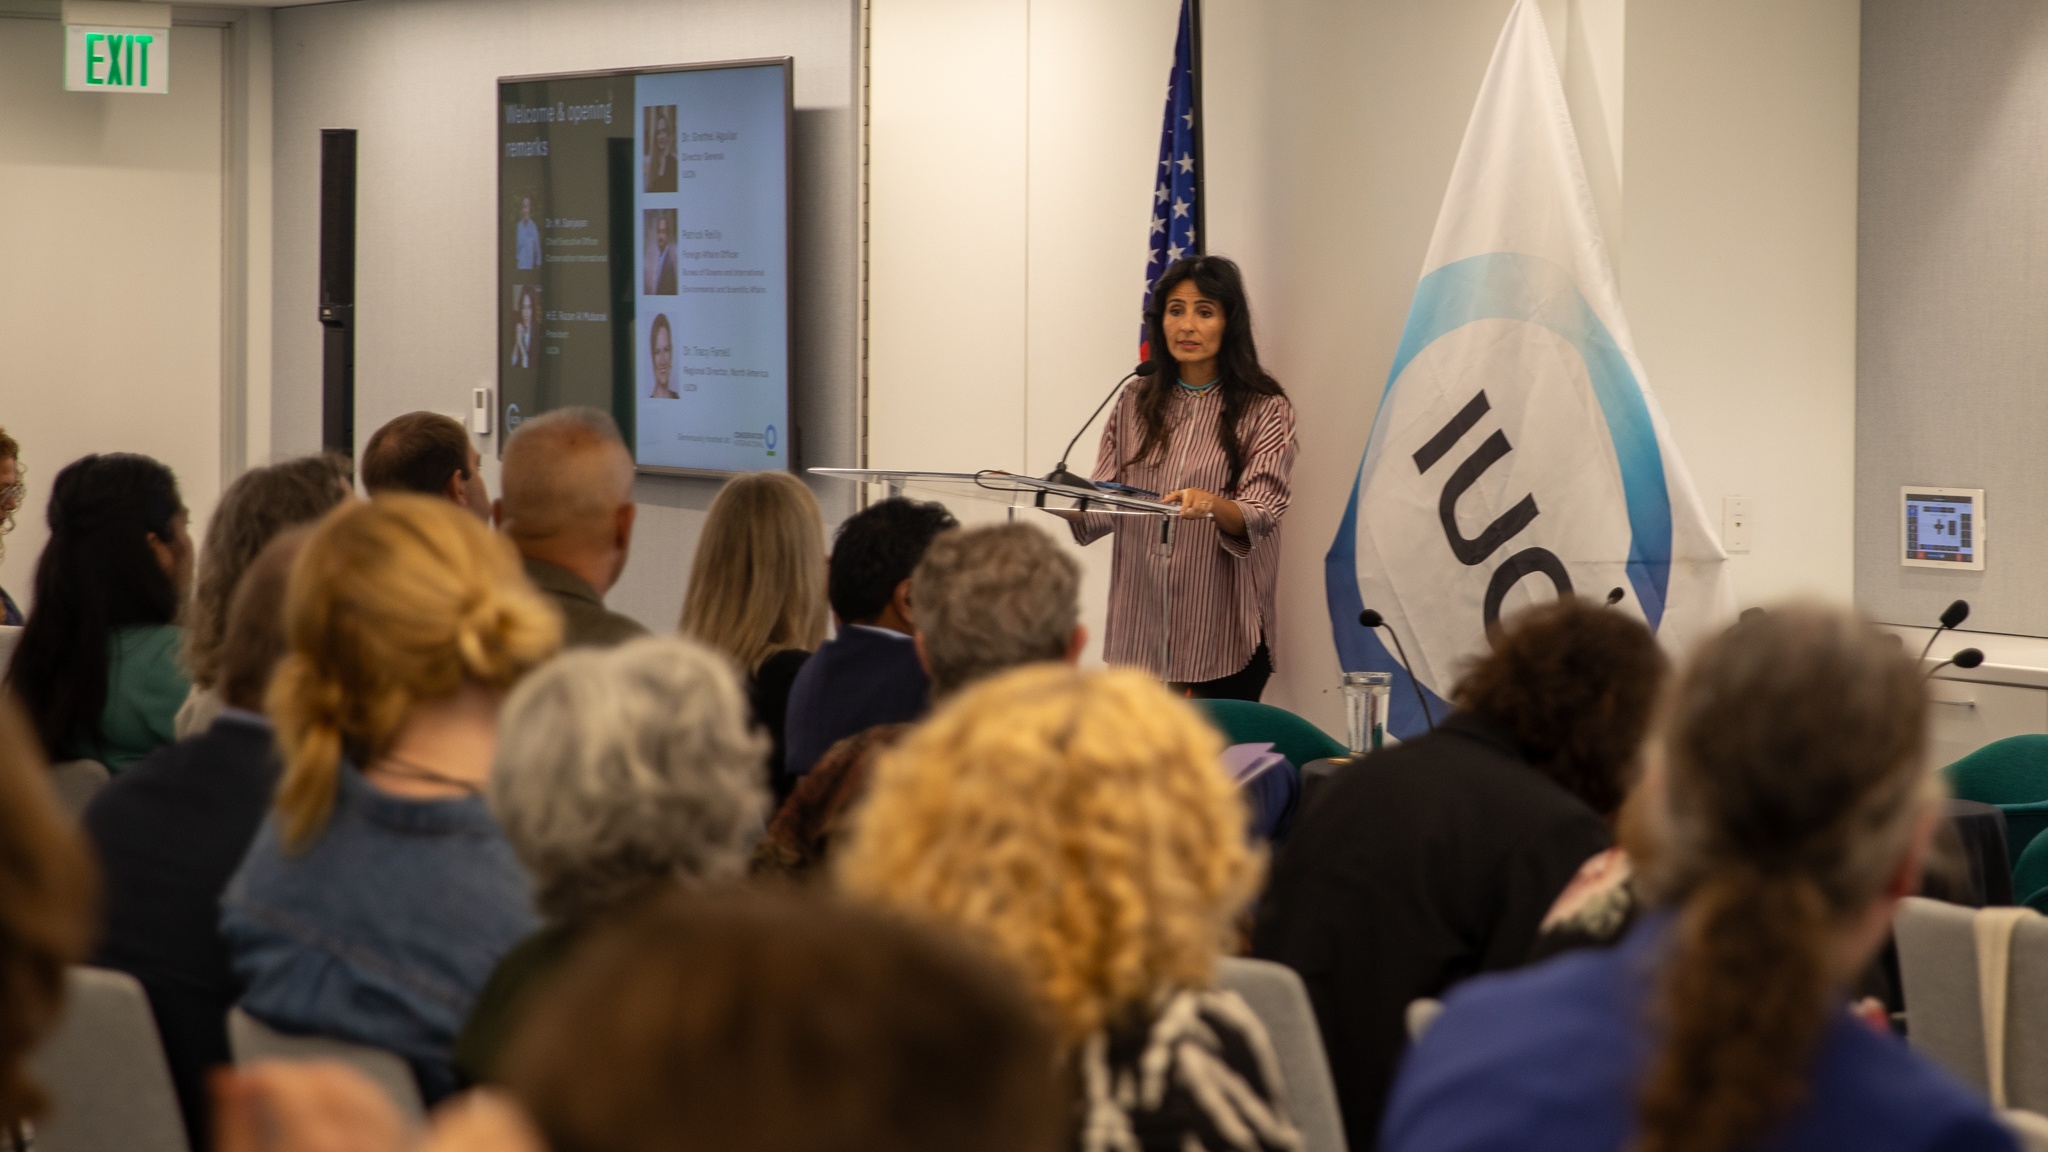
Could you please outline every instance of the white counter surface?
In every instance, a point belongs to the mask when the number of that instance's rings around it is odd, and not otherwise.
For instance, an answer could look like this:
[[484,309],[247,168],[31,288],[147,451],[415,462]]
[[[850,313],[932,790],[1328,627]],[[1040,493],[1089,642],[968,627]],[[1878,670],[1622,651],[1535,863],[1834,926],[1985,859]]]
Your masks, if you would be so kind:
[[[2048,638],[1955,630],[1942,634],[1924,661],[1924,666],[1930,668],[1960,649],[1974,647],[1984,651],[1985,661],[1978,668],[1966,670],[1950,666],[1942,669],[1938,678],[1983,683],[2005,684],[2048,689]],[[1921,627],[1882,625],[1888,630],[1900,635],[1911,652],[1918,652],[1935,629]]]

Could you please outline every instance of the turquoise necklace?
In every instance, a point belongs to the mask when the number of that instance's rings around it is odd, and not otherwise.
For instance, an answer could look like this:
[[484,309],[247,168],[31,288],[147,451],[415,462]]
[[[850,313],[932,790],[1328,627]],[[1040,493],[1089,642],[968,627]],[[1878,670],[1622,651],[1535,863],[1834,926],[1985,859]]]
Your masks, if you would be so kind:
[[1192,385],[1177,376],[1177,382],[1181,388],[1192,394],[1199,395],[1205,394],[1213,390],[1220,380],[1220,376],[1214,378],[1204,385],[1198,386]]

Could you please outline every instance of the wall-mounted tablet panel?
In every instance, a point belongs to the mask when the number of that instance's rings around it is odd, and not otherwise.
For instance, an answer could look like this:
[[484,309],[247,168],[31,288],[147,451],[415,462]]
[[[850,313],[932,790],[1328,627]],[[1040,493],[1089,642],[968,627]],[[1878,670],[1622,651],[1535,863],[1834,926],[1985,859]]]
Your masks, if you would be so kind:
[[1983,571],[1985,563],[1986,520],[1984,490],[1908,485],[1900,490],[1900,563],[1906,566],[1958,570]]

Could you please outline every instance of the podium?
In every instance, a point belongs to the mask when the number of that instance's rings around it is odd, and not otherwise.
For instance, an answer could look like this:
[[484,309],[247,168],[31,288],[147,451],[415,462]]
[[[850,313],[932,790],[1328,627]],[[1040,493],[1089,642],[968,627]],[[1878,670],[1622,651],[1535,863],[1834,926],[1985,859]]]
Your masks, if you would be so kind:
[[1181,517],[1179,506],[1131,493],[1070,485],[1001,471],[947,472],[815,467],[808,469],[809,474],[876,487],[884,498],[909,495],[941,500],[970,499],[1009,507],[1012,520],[1019,509],[1040,510],[1054,514],[1074,512],[1148,518],[1157,523],[1149,530],[1151,564],[1159,589],[1161,636],[1157,674],[1164,681],[1170,668],[1172,591],[1169,564],[1173,551],[1176,525]]

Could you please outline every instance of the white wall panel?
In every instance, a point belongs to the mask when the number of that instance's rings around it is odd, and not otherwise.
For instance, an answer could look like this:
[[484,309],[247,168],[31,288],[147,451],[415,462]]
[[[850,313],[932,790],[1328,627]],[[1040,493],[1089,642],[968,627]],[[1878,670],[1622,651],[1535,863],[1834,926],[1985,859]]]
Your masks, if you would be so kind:
[[154,456],[176,471],[199,538],[221,486],[223,32],[217,28],[173,27],[171,91],[163,96],[65,92],[62,77],[62,26],[55,20],[0,17],[0,276],[0,425],[21,442],[30,493],[0,564],[0,580],[27,608],[35,561],[46,538],[46,499],[53,476],[68,462],[91,452],[130,451]]
[[1713,522],[1719,525],[1725,495],[1753,498],[1753,551],[1729,559],[1738,600],[1743,607],[1805,593],[1847,604],[1853,594],[1856,451],[1857,170],[1860,12],[1857,0],[1718,0],[1710,6],[1671,0],[1635,0],[1629,5],[1626,135],[1626,244],[1620,248],[1623,298],[1640,355]]

